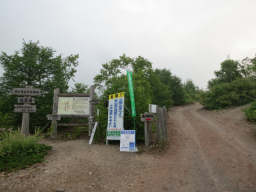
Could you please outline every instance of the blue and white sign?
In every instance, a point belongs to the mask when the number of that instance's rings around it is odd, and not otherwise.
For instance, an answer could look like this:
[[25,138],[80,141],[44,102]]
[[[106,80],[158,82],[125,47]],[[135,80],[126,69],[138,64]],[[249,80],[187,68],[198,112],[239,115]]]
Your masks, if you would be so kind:
[[108,117],[107,136],[107,140],[120,140],[120,131],[124,129],[124,92],[121,93],[109,95]]
[[135,152],[137,151],[136,144],[136,139],[135,134],[136,136],[136,131],[134,130],[123,130],[121,131],[120,146],[120,151],[129,152]]

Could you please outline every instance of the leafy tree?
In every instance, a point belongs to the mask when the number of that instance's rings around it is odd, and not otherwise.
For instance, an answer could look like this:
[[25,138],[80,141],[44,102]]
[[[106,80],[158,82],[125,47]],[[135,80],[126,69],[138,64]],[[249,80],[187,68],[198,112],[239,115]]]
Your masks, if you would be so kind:
[[186,103],[185,91],[181,79],[173,75],[172,75],[170,71],[166,69],[152,69],[152,64],[146,59],[142,57],[132,58],[122,55],[118,59],[114,59],[107,63],[102,65],[102,68],[100,72],[94,79],[96,86],[101,89],[102,93],[98,107],[100,110],[100,114],[98,118],[100,124],[98,133],[99,137],[104,137],[107,124],[107,107],[108,95],[119,92],[125,92],[125,125],[130,128],[132,127],[130,114],[131,109],[130,104],[130,100],[128,88],[128,84],[125,70],[130,68],[133,72],[133,79],[135,100],[137,116],[136,127],[138,137],[143,139],[143,127],[139,115],[147,111],[148,111],[148,104],[152,103],[161,106],[171,107],[173,105],[181,105]]
[[192,103],[199,100],[199,96],[200,92],[198,87],[195,86],[192,80],[187,80],[184,84],[184,88],[186,95],[186,103]]
[[141,139],[143,136],[143,128],[139,115],[144,112],[148,110],[148,105],[152,100],[152,95],[151,86],[149,81],[152,71],[152,64],[143,57],[132,58],[122,55],[118,59],[114,59],[107,63],[102,65],[101,73],[94,77],[95,84],[102,90],[102,95],[100,99],[100,103],[98,107],[100,110],[100,118],[99,116],[100,125],[98,135],[105,136],[104,132],[106,128],[107,121],[106,117],[107,113],[106,103],[108,99],[108,95],[111,94],[121,92],[125,92],[125,111],[126,109],[125,118],[125,124],[132,128],[132,124],[130,112],[131,112],[130,101],[127,78],[125,69],[132,69],[133,73],[133,80],[135,100],[137,116],[136,119],[137,119],[136,123],[137,135]]
[[232,106],[236,106],[246,104],[256,99],[256,66],[256,58],[244,58],[241,63],[233,60],[226,60],[221,63],[221,69],[215,72],[216,78],[208,82],[208,86],[209,90],[203,93],[202,96],[201,102],[206,108],[211,109],[219,109]]
[[184,88],[183,87],[183,83],[182,85],[181,79],[176,76],[172,75],[170,71],[166,69],[156,69],[155,72],[156,74],[159,78],[162,83],[168,87],[169,91],[169,96],[172,101],[173,101],[173,105],[181,105],[186,104]]
[[245,57],[247,58],[243,59],[241,63],[240,64],[240,70],[243,76],[243,77],[248,78],[253,78],[251,79],[256,80],[256,57],[252,58]]
[[89,90],[88,85],[86,85],[82,83],[75,83],[74,86],[71,91],[73,93],[84,93],[88,94],[89,92]]
[[152,103],[161,106],[165,106],[168,108],[172,106],[174,101],[172,99],[172,93],[168,85],[164,84],[160,79],[158,75],[158,74],[154,73],[156,72],[154,71],[151,76],[150,80],[152,92]]
[[219,71],[215,71],[216,78],[210,81],[209,80],[208,87],[210,88],[219,83],[227,82],[228,83],[233,81],[237,79],[242,77],[242,75],[239,66],[240,66],[239,62],[232,60],[229,59],[224,61],[221,64],[221,68]]
[[[78,64],[78,55],[71,55],[65,58],[60,55],[57,55],[55,51],[48,47],[39,46],[39,42],[33,42],[31,41],[27,42],[23,41],[23,46],[20,52],[16,51],[12,56],[4,52],[0,56],[0,63],[4,70],[3,75],[0,80],[0,96],[1,100],[0,105],[0,112],[13,116],[13,106],[16,102],[16,97],[5,94],[9,92],[14,88],[19,87],[32,86],[36,88],[39,88],[44,91],[48,92],[46,95],[36,98],[37,112],[32,114],[32,118],[31,118],[33,126],[42,126],[47,122],[46,118],[46,114],[51,113],[52,108],[53,88],[60,88],[61,92],[66,92],[68,89],[68,82],[74,77],[76,70],[75,68]],[[20,123],[20,114],[15,114],[15,120],[14,124]]]
[[238,79],[229,83],[220,83],[211,88],[211,89],[203,94],[202,99],[202,104],[208,109],[219,109],[228,107],[233,106],[237,106],[241,105],[246,104],[253,101],[255,99],[256,93],[256,82],[249,79],[243,78],[245,79]]

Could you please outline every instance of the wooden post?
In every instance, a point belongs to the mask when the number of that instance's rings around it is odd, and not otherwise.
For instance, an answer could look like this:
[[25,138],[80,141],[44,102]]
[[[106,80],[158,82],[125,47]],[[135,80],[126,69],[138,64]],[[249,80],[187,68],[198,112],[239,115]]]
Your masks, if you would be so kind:
[[36,106],[31,104],[35,103],[35,99],[30,96],[38,96],[42,94],[43,93],[40,89],[36,88],[34,88],[31,86],[27,86],[24,88],[15,88],[11,90],[10,94],[13,95],[21,96],[23,97],[18,97],[18,103],[20,104],[14,105],[14,112],[17,112],[22,113],[22,122],[21,133],[25,135],[25,136],[29,135],[29,113],[34,112],[36,112]]
[[151,144],[152,140],[152,122],[150,121],[144,121],[144,134],[145,142],[145,146],[149,146]]
[[160,107],[158,107],[157,110],[157,117],[158,115],[157,124],[157,137],[158,143],[159,143],[163,144],[166,140],[165,137],[166,139],[165,132],[166,132],[165,129],[166,128],[165,124],[164,109]]
[[152,140],[152,124],[154,117],[155,116],[151,113],[143,113],[145,114],[141,114],[141,121],[144,122],[144,136],[145,146],[149,146],[151,144]]
[[149,122],[145,121],[144,122],[144,132],[145,146],[149,146],[150,142],[149,144],[149,139],[148,126]]
[[152,121],[149,121],[148,124],[148,132],[149,142],[149,146],[152,142]]
[[[58,110],[58,95],[60,91],[59,88],[58,88],[54,89],[53,107],[52,114],[53,115],[55,115],[56,117]],[[52,132],[51,135],[52,138],[56,138],[57,136],[57,119],[55,118],[53,118],[51,125]]]
[[26,136],[30,135],[29,134],[29,113],[25,112],[23,113],[22,114],[22,124],[21,133],[25,135]]
[[90,109],[89,113],[90,111],[89,118],[89,129],[88,133],[90,137],[91,133],[91,132],[93,128],[94,116],[94,109],[95,111],[94,106],[94,100],[95,90],[95,86],[92,85],[90,88],[90,106],[89,111]]
[[164,139],[166,143],[168,139],[167,132],[167,123],[168,115],[166,107],[164,105],[163,110],[164,123],[163,121],[164,126],[163,132],[164,134]]
[[157,142],[160,143],[161,141],[161,108],[159,107],[157,107]]

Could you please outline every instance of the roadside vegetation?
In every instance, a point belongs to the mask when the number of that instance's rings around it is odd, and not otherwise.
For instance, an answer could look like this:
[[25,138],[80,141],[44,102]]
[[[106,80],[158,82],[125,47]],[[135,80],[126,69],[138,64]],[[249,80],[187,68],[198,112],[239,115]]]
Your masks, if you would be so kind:
[[256,112],[255,108],[256,92],[256,57],[254,58],[246,58],[241,62],[236,61],[229,59],[221,63],[221,68],[219,71],[215,71],[215,75],[216,77],[208,82],[208,91],[203,92],[201,95],[201,104],[203,104],[206,109],[221,109],[234,106],[238,106],[246,104],[253,102],[249,108],[245,110],[245,114],[250,121],[256,121]]
[[[136,129],[136,137],[140,140],[144,140],[143,124],[140,120],[140,114],[148,111],[148,104],[155,104],[169,108],[173,106],[182,105],[192,103],[198,99],[199,88],[197,88],[191,80],[187,81],[186,83],[182,83],[181,79],[173,74],[167,69],[153,69],[151,62],[141,56],[133,58],[123,55],[118,58],[110,61],[102,65],[102,68],[99,74],[95,76],[94,80],[95,84],[100,92],[99,102],[98,106],[99,112],[98,120],[99,124],[99,129],[96,134],[97,138],[101,140],[104,140],[106,133],[105,133],[107,125],[107,114],[108,110],[107,107],[108,95],[111,94],[121,92],[125,92],[125,127],[128,129]],[[133,72],[133,82],[137,117],[136,115],[136,124],[134,125],[130,115],[131,109],[126,73],[127,68]]]
[[4,131],[0,136],[0,171],[9,171],[28,167],[30,165],[43,161],[45,156],[51,148],[51,147],[44,144],[42,144],[38,143],[39,139],[41,139],[37,136],[28,136],[26,137],[17,131]]

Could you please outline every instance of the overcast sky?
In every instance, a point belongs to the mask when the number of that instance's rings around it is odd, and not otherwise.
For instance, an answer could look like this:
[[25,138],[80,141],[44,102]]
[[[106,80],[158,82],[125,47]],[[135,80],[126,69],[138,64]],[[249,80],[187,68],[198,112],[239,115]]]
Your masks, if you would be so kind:
[[214,70],[218,69],[220,63],[229,55],[231,59],[240,60],[246,56],[253,57],[256,53],[256,0],[130,0],[32,0],[0,0],[0,51],[4,51],[10,54],[22,47],[22,39],[35,41],[39,40],[42,45],[51,47],[65,56],[78,53],[80,55],[78,71],[76,75],[76,81],[91,84],[95,75],[99,72],[102,64],[125,53],[129,57],[143,56],[152,62],[154,68],[165,68],[170,69],[172,73],[182,78],[182,80],[191,79],[200,87],[206,87],[208,80],[214,77]]

